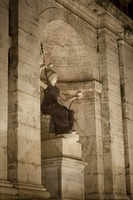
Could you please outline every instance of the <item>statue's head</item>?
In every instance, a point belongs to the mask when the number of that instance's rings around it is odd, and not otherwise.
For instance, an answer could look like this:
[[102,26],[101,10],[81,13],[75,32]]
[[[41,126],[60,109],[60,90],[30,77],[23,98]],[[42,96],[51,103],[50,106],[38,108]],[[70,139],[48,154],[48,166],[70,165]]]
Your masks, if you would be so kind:
[[47,66],[47,70],[54,70],[52,69],[56,66],[52,63],[49,63]]
[[40,79],[45,82],[49,81],[48,82],[52,85],[55,85],[57,81],[57,73],[52,69],[56,66],[52,63],[49,63],[47,66],[44,62],[40,67]]

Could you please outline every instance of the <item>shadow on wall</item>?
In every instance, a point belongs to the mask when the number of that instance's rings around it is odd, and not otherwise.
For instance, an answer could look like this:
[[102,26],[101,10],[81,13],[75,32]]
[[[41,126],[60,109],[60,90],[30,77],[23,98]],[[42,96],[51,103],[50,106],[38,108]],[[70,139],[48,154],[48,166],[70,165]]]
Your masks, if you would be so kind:
[[118,9],[120,9],[120,5],[119,0],[110,0],[112,4],[113,3]]

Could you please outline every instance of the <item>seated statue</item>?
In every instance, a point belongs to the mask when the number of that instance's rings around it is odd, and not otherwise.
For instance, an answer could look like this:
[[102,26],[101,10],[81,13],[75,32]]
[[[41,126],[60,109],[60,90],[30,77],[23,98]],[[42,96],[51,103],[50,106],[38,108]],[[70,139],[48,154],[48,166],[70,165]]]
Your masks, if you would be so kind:
[[[53,69],[54,65],[52,64],[47,65],[49,66],[42,65],[40,69],[41,74],[40,77],[40,85],[43,89],[44,93],[44,98],[42,102],[41,107],[42,114],[46,114],[51,115],[49,132],[51,133],[55,133],[56,135],[61,134],[71,133],[74,130],[72,130],[74,122],[74,112],[66,107],[59,104],[58,99],[59,98],[66,101],[68,100],[72,102],[76,99],[80,99],[82,96],[82,92],[80,91],[77,92],[75,96],[68,99],[61,93],[59,89],[56,85],[57,81],[57,74]],[[45,78],[42,78],[42,71],[44,75],[45,73]]]

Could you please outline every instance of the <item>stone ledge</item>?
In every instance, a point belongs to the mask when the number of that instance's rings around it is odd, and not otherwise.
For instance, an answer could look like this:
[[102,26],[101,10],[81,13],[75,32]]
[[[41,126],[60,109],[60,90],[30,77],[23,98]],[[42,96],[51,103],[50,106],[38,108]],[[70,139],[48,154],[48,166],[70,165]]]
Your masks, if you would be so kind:
[[54,163],[55,165],[58,164],[56,165],[60,164],[64,164],[71,167],[74,166],[76,167],[77,165],[77,168],[82,168],[86,166],[87,164],[87,163],[80,160],[76,160],[72,158],[63,157],[59,157],[57,158],[52,158],[42,159],[42,165],[49,165],[49,166]]
[[40,200],[49,199],[50,197],[50,193],[46,191],[46,190],[42,185],[38,185],[26,184],[20,183],[12,185],[8,183],[6,186],[5,182],[3,187],[1,183],[0,184],[0,200]]
[[20,199],[25,198],[25,199],[27,198],[36,200],[43,199],[41,200],[45,199],[49,199],[50,197],[50,193],[45,190],[47,189],[43,187],[45,186],[39,185],[31,184],[17,183],[19,184],[14,184],[14,187],[17,189],[18,193],[17,195]]
[[84,92],[93,91],[98,92],[96,93],[101,93],[102,91],[102,85],[99,81],[93,80],[91,81],[78,82],[70,83],[58,83],[59,88],[63,91],[68,91],[72,92],[72,90],[75,94],[75,91],[80,90]]
[[17,193],[16,187],[15,189],[12,184],[10,182],[2,180],[0,180],[0,200],[1,200],[4,195],[4,197],[7,196],[5,197],[11,196],[9,197],[16,195]]

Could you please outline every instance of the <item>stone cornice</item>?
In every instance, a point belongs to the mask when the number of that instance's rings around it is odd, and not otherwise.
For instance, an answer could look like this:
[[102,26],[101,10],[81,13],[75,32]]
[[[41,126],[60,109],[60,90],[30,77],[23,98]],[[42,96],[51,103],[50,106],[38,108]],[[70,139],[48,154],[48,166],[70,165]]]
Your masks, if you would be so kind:
[[131,50],[129,51],[133,51],[133,46],[132,46],[126,42],[122,39],[119,39],[118,42],[119,46],[124,46],[128,48],[129,49]]
[[[100,14],[98,14],[92,11],[87,5],[83,3],[78,0],[60,0],[56,0],[54,1],[58,3],[61,5],[72,12],[74,14],[81,18],[81,19],[85,21],[90,25],[97,29],[105,28],[109,30],[113,33],[119,38],[125,40],[128,44],[132,45],[133,43],[133,35],[130,36],[124,35],[124,23],[125,24],[131,25],[129,26],[132,27],[132,23],[130,19],[127,22],[125,19],[125,23],[124,22],[123,20],[121,21],[115,17],[107,10],[106,11],[103,7],[103,12]],[[127,19],[128,19],[127,15],[126,18]]]
[[106,13],[99,14],[98,19],[98,29],[106,28],[110,30],[112,32],[117,35],[119,34],[119,36],[122,31],[122,23],[121,23],[115,18],[111,15],[109,13],[105,12]]
[[66,83],[58,83],[58,85],[61,90],[68,91],[73,91],[71,90],[75,91],[80,90],[86,92],[96,92],[100,94],[102,91],[102,84],[99,82],[95,80],[91,80],[93,81],[80,82]]
[[133,45],[133,35],[127,36],[129,35],[124,34],[124,24],[118,20],[109,13],[107,12],[103,12],[105,13],[99,14],[98,25],[98,29],[100,29],[105,28],[109,30],[113,33],[119,38],[117,39],[122,39],[130,45]]
[[96,28],[97,26],[97,14],[91,11],[93,10],[90,9],[84,4],[78,0],[55,0],[55,1],[63,6],[67,9],[69,10],[73,13],[78,16],[85,21],[91,25]]

